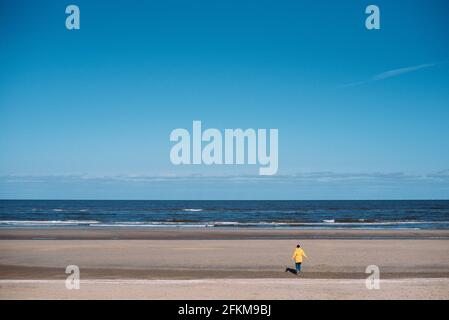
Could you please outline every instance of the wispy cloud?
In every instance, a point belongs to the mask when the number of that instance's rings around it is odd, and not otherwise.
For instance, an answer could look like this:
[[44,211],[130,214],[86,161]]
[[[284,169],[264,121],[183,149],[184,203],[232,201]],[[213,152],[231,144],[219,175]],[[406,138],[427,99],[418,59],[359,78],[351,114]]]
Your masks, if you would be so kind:
[[97,175],[60,175],[38,176],[16,175],[0,176],[0,199],[124,199],[133,200],[148,199],[171,200],[187,199],[196,200],[246,200],[287,199],[330,200],[339,199],[343,200],[390,199],[449,199],[449,170],[424,174],[413,174],[401,172],[355,173],[335,172],[316,172],[289,174],[270,176],[246,175],[153,175],[149,174]]
[[373,182],[378,181],[442,181],[449,182],[449,170],[423,174],[412,174],[401,172],[370,172],[366,173],[312,172],[305,173],[283,174],[272,176],[246,175],[201,175],[197,174],[175,175],[158,175],[136,174],[104,175],[8,175],[0,176],[0,184],[17,183],[90,183],[98,182],[103,183],[121,182],[138,183],[181,182],[254,182],[258,183],[262,181],[283,182],[289,183],[294,182],[314,182],[321,183],[367,181]]
[[373,76],[368,79],[356,82],[348,83],[340,85],[339,87],[350,87],[357,86],[383,80],[390,78],[396,77],[401,75],[417,71],[419,70],[434,67],[446,63],[447,61],[442,62],[428,63],[412,66],[395,69],[390,70],[377,74]]

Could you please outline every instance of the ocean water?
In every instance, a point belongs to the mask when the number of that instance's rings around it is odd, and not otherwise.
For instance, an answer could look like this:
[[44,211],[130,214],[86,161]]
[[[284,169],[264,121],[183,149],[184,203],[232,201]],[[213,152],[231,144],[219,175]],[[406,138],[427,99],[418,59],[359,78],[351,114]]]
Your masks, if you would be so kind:
[[125,227],[148,228],[179,227],[246,228],[283,228],[326,229],[343,228],[368,229],[449,229],[449,200],[437,201],[123,201],[57,200],[0,200],[0,228],[32,227],[37,228],[66,227]]

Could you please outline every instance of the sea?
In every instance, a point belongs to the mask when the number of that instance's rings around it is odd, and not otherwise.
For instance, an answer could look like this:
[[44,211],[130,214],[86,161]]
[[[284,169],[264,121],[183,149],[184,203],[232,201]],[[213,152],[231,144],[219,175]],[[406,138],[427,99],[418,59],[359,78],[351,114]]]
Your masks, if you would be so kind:
[[105,228],[109,227],[124,228],[262,228],[333,229],[449,229],[449,200],[357,201],[202,201],[125,200],[0,200],[0,228],[53,228],[57,227],[84,228]]

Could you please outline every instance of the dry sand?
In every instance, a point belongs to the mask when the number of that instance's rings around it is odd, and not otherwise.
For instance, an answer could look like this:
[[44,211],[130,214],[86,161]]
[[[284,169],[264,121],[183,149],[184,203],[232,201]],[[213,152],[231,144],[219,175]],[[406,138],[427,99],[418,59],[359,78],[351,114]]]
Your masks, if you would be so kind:
[[320,279],[212,279],[188,280],[81,280],[80,290],[67,290],[63,280],[36,281],[22,280],[0,280],[0,299],[176,299],[181,300],[186,299],[199,300],[222,299],[230,300],[239,299],[268,299],[272,300],[281,299],[330,299],[334,300],[347,299],[448,299],[449,280],[445,278],[414,278],[394,280],[381,280],[379,290],[367,290],[364,280]]
[[[105,239],[105,234],[85,230],[80,232],[71,231],[70,240],[16,240],[49,236],[48,230],[34,230],[15,233],[0,231],[0,270],[0,299],[90,298],[213,299],[396,299],[449,299],[449,246],[448,233],[444,231],[416,235],[416,231],[373,235],[372,231],[346,231],[333,240],[331,234],[318,232],[303,234],[297,230],[294,239],[288,239],[285,233],[268,230],[270,232],[257,231],[257,239],[250,231],[242,231],[240,235],[237,231],[216,233],[209,231],[201,234],[202,240],[196,240],[197,235],[191,230],[186,233],[179,233],[182,240],[173,240],[178,230],[164,231],[166,240],[163,232],[139,231],[138,235],[145,240],[122,240],[139,238],[131,230],[116,232],[109,230],[107,235],[121,240],[87,240],[92,239]],[[292,266],[290,255],[299,240],[310,258],[305,261],[303,279],[284,272],[285,266]],[[66,265],[78,265],[81,273],[81,290],[67,290],[64,285]],[[376,265],[380,267],[381,290],[368,290],[365,286],[365,270],[368,265]],[[64,235],[64,230],[54,231],[50,238],[58,234]]]

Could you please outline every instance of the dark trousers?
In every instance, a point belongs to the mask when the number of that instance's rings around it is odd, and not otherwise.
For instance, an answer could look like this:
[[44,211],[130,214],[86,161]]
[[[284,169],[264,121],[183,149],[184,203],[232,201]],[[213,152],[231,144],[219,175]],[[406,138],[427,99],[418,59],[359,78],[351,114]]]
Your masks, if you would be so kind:
[[299,262],[300,263],[295,263],[296,271],[299,272],[301,271],[301,263]]

